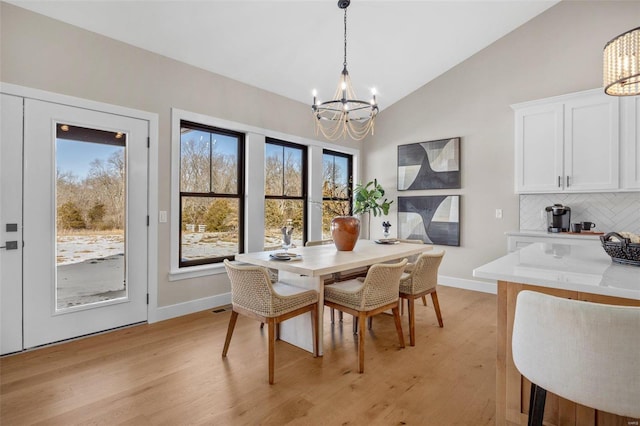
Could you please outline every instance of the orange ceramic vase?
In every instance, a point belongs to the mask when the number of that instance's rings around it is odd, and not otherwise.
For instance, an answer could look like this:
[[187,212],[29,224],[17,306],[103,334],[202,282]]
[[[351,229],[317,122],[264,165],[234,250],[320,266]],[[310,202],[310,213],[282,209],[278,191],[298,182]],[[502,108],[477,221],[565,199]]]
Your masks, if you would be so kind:
[[338,216],[333,219],[331,223],[331,231],[333,240],[336,247],[339,251],[351,251],[355,246],[360,234],[360,221],[358,218],[351,216]]

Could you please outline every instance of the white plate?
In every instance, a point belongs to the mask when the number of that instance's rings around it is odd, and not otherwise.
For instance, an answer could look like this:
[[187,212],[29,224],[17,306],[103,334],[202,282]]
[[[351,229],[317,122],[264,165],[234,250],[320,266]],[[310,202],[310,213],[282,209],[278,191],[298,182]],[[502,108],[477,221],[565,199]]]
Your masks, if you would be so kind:
[[397,244],[400,242],[396,239],[377,239],[379,240],[374,240],[375,243],[380,244]]

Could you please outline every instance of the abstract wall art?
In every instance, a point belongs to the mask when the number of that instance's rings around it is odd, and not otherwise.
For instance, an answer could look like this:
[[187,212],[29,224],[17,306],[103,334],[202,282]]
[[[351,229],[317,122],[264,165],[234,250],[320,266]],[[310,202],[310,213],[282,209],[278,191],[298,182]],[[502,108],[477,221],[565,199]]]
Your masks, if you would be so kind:
[[398,146],[398,190],[448,189],[461,188],[460,161],[460,137]]
[[428,196],[398,197],[398,237],[402,239],[419,239],[428,244],[455,246],[460,246],[460,222],[459,218],[460,206],[460,195],[443,195],[441,196]]

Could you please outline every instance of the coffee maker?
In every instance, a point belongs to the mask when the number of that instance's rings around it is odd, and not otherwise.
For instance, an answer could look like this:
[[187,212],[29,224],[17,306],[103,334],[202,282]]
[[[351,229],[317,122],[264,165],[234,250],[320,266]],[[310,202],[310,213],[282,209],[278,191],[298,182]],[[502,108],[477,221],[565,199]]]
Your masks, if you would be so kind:
[[570,207],[559,204],[554,204],[553,206],[549,206],[544,209],[547,213],[547,228],[548,232],[556,233],[563,232],[568,232],[570,228],[571,218],[571,211]]

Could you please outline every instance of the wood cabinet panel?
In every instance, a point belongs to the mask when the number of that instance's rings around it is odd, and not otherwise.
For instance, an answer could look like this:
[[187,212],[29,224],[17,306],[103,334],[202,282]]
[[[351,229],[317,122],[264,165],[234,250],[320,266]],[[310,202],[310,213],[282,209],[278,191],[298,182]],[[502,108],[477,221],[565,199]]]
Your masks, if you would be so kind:
[[[607,296],[514,283],[502,281],[498,281],[497,360],[497,366],[496,425],[527,425],[530,388],[530,382],[520,374],[513,362],[511,346],[511,342],[517,294],[523,290],[530,290],[565,298],[616,305],[633,306],[640,306],[640,301]],[[544,421],[547,426],[590,426],[627,425],[637,424],[637,419],[631,419],[595,410],[575,403],[548,392],[546,402]]]

